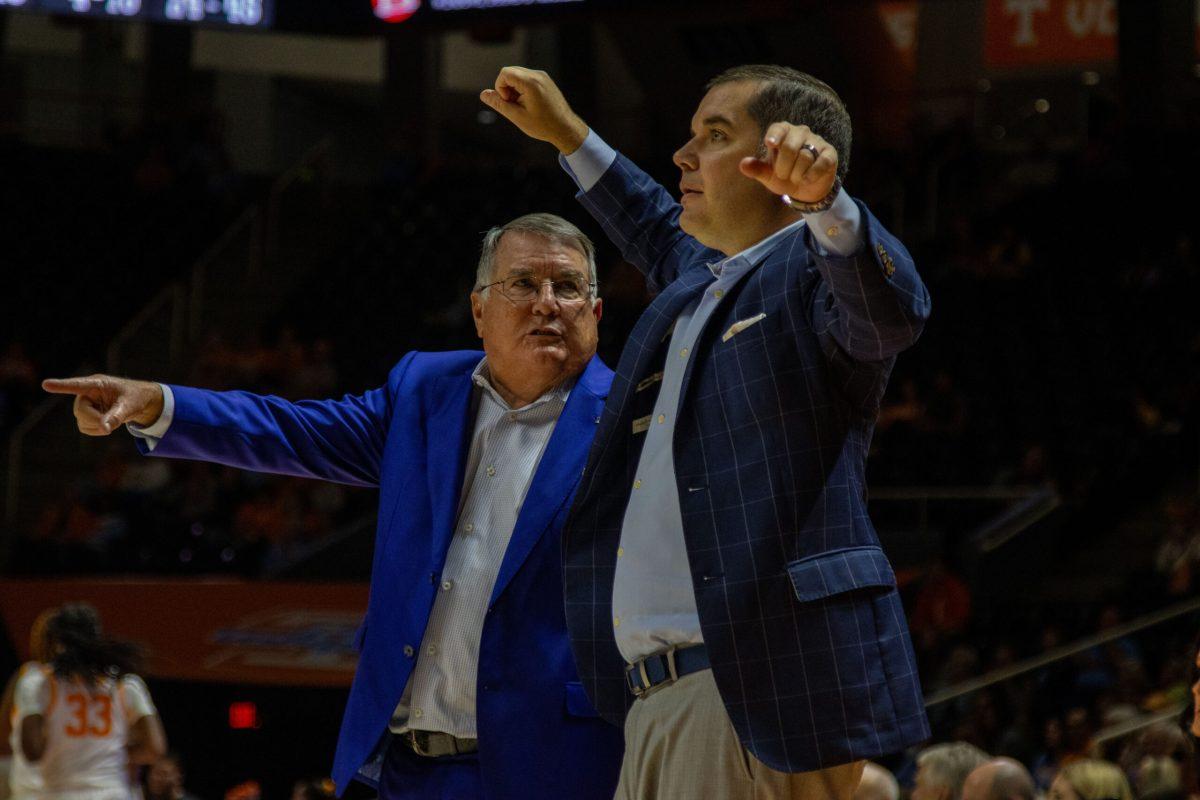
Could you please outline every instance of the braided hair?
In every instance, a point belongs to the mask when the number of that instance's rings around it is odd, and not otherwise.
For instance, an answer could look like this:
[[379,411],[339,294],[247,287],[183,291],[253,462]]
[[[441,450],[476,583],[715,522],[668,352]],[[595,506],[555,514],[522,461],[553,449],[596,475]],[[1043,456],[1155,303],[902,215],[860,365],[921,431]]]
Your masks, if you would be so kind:
[[50,662],[56,675],[63,678],[78,677],[91,684],[101,677],[118,677],[124,674],[138,671],[141,657],[141,650],[131,643],[109,638],[103,634],[99,615],[93,607],[85,603],[67,603],[51,616],[46,625],[46,637],[53,655]]

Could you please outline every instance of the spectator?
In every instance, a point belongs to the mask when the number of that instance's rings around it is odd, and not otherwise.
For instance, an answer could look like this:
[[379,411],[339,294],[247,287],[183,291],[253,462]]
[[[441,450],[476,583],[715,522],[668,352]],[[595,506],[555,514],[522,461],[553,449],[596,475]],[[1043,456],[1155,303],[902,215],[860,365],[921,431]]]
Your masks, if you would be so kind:
[[185,788],[185,772],[181,756],[176,751],[170,751],[157,759],[149,768],[146,774],[144,784],[144,800],[199,800]]
[[1033,780],[1027,769],[1019,762],[1010,758],[995,758],[976,767],[967,777],[963,785],[962,800],[1034,800],[1036,792]]
[[911,800],[961,800],[963,785],[970,772],[988,760],[988,754],[973,745],[962,742],[935,745],[925,749],[916,757],[917,768]]
[[256,780],[249,780],[234,786],[227,790],[224,796],[225,800],[262,800],[262,793],[261,786]]
[[1134,789],[1138,800],[1186,800],[1187,794],[1184,788],[1184,783],[1180,764],[1170,758],[1147,756],[1135,768],[1131,773]]
[[294,785],[290,800],[335,800],[336,796],[335,786],[332,780],[327,777],[323,778],[297,781]]
[[853,800],[899,800],[900,794],[899,785],[895,777],[890,771],[875,763],[869,761],[865,764],[860,783],[853,796]]
[[37,385],[36,368],[26,353],[24,345],[19,341],[12,341],[0,353],[0,433],[15,425],[26,410]]
[[948,569],[944,562],[939,560],[929,570],[921,584],[915,599],[910,624],[914,639],[936,642],[964,630],[969,620],[971,607],[971,593],[965,582]]
[[1048,789],[1064,762],[1065,747],[1062,720],[1055,715],[1045,720],[1043,727],[1043,748],[1033,761],[1031,770],[1039,791]]
[[1068,765],[1062,769],[1052,784],[1048,796],[1049,800],[1134,800],[1133,793],[1125,776],[1117,766],[1109,762],[1092,759],[1083,759]]

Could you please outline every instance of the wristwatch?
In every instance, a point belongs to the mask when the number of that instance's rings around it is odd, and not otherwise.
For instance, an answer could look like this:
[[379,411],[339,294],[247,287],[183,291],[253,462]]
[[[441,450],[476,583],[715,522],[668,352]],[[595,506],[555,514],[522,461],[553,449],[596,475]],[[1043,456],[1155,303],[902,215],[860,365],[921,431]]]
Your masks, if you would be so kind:
[[785,194],[781,196],[782,201],[791,209],[803,214],[808,214],[826,211],[833,205],[842,187],[842,180],[838,176],[825,197],[814,203],[808,203],[796,200]]

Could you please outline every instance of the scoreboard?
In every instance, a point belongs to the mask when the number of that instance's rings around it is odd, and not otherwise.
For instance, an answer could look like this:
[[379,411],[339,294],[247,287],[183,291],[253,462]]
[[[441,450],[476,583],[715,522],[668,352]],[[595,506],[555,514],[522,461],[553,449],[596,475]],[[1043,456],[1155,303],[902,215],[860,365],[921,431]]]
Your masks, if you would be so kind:
[[186,23],[245,28],[271,28],[274,22],[274,0],[0,0],[0,8],[6,7],[65,16],[82,16],[118,19],[139,19],[152,21]]

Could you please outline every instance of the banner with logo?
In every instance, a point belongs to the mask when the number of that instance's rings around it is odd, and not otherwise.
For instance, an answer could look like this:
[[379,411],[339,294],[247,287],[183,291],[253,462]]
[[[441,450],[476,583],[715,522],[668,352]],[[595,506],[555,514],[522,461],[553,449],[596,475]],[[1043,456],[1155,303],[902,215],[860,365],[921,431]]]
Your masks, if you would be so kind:
[[141,644],[147,653],[145,673],[158,678],[250,684],[333,687],[350,685],[357,659],[353,638],[368,603],[367,584],[280,583],[219,580],[4,580],[0,585],[0,616],[22,659],[29,658],[29,629],[41,610],[68,602],[88,602],[99,611],[107,634]]
[[[1055,65],[1088,65],[1114,61],[1117,56],[1118,13],[1116,0],[987,0],[985,27],[985,60],[988,66],[998,68]],[[1200,52],[1200,0],[1196,0],[1196,49]]]

